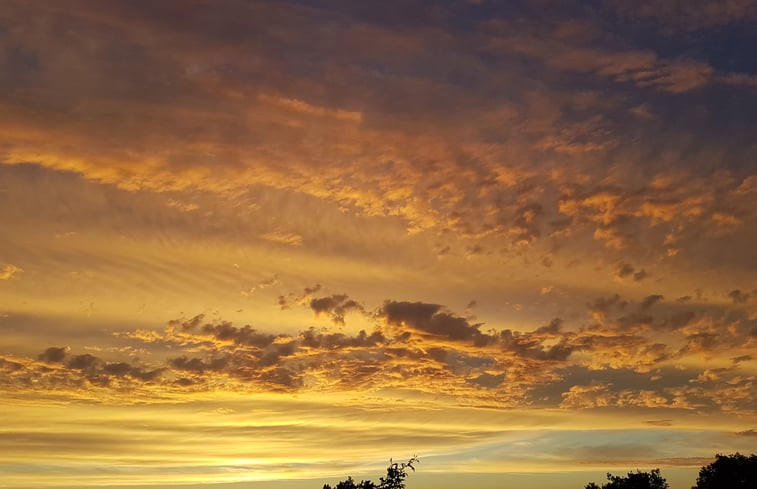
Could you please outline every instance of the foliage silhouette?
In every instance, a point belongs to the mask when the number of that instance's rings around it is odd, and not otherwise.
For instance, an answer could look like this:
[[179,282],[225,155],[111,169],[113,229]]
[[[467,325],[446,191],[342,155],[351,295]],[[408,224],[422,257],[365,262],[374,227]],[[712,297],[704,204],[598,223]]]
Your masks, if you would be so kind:
[[697,484],[691,489],[752,489],[757,488],[757,455],[753,454],[748,457],[737,453],[730,455],[726,455],[716,454],[716,460],[708,465],[701,468],[697,480]]
[[617,476],[607,473],[607,478],[609,482],[603,484],[601,487],[593,482],[586,485],[584,489],[668,489],[668,484],[665,478],[660,475],[660,469],[655,469],[650,472],[644,472],[638,471],[635,473],[629,472],[627,476]]
[[[358,483],[350,476],[345,480],[338,483],[333,489],[405,489],[405,483],[404,481],[408,474],[407,469],[415,470],[414,464],[421,462],[415,455],[406,462],[400,463],[394,463],[390,458],[390,463],[387,469],[387,473],[386,477],[381,477],[379,485],[369,480],[362,480]],[[324,484],[323,489],[332,489],[329,484]]]

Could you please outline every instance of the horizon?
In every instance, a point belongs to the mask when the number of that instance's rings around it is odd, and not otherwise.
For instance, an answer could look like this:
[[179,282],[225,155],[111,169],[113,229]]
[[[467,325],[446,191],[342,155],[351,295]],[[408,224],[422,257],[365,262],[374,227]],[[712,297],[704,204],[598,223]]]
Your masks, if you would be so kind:
[[410,489],[513,486],[536,489],[579,488],[613,474],[660,468],[673,489],[688,489],[716,454],[754,453],[757,439],[757,66],[757,1],[489,0],[358,2],[347,0],[65,0],[0,1],[0,390],[0,487],[14,489],[58,487],[316,489],[351,476],[376,480],[390,460],[422,460],[407,482]]

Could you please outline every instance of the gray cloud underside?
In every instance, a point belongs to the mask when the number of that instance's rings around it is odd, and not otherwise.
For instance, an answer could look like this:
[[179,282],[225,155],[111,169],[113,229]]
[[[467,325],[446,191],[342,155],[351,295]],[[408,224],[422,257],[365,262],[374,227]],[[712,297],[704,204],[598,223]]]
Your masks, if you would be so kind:
[[[377,324],[372,332],[348,333],[310,327],[297,335],[262,333],[247,325],[239,327],[227,322],[208,322],[203,315],[170,322],[164,331],[124,331],[117,336],[161,353],[166,360],[146,365],[108,361],[91,354],[76,354],[68,347],[49,347],[36,358],[4,358],[0,366],[6,389],[19,392],[28,389],[71,390],[107,389],[115,394],[133,392],[149,398],[150,389],[159,387],[171,395],[225,388],[261,391],[362,390],[366,392],[397,388],[436,393],[464,403],[475,400],[484,404],[576,408],[626,406],[752,412],[756,378],[741,367],[753,358],[747,354],[734,357],[725,368],[674,368],[675,362],[692,355],[719,355],[752,350],[757,342],[757,323],[742,310],[711,307],[696,309],[652,295],[637,303],[614,296],[588,303],[588,320],[577,328],[567,328],[560,318],[530,332],[483,330],[483,324],[471,322],[440,305],[420,302],[387,301],[373,312],[360,306],[358,310]],[[340,296],[324,296],[303,304],[319,313],[331,313],[328,305],[338,308],[353,300]]]

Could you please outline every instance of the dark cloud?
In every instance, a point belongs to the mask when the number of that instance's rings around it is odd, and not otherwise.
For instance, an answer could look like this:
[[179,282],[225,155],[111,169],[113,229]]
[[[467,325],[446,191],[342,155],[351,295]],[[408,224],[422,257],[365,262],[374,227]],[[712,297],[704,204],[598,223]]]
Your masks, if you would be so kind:
[[262,373],[259,379],[270,384],[276,389],[284,389],[288,390],[298,388],[303,385],[303,381],[300,375],[286,368],[273,368],[275,369],[268,370]]
[[121,377],[129,376],[130,377],[145,382],[149,382],[157,380],[165,370],[164,368],[145,370],[141,368],[135,367],[128,363],[124,362],[108,362],[103,365],[101,372],[105,374]]
[[311,296],[322,289],[322,288],[321,284],[316,284],[313,286],[304,288],[303,295],[300,297],[305,298],[306,298]]
[[316,349],[325,349],[329,350],[342,348],[371,347],[387,344],[388,340],[381,331],[375,330],[369,335],[362,329],[357,336],[348,336],[342,333],[325,333],[319,332],[313,328],[311,328],[299,334],[299,338],[301,346]]
[[734,289],[728,293],[728,297],[732,300],[734,304],[742,304],[748,302],[752,296],[748,293],[745,293],[738,289]]
[[131,370],[131,366],[127,363],[123,362],[115,362],[111,363],[106,363],[103,367],[103,372],[114,375],[119,376],[124,376],[128,374]]
[[686,336],[686,345],[682,348],[682,352],[687,353],[692,353],[712,350],[720,345],[719,335],[715,333],[697,333]]
[[168,363],[173,368],[181,371],[194,372],[201,374],[206,372],[223,370],[229,362],[229,358],[227,357],[216,358],[205,361],[199,358],[189,358],[185,356],[170,359]]
[[39,361],[54,363],[61,363],[64,359],[69,349],[68,347],[49,347],[42,353],[38,357]]
[[627,263],[621,263],[616,269],[616,276],[620,278],[624,278],[633,274],[635,270],[633,266]]
[[235,327],[229,322],[224,322],[220,324],[207,324],[201,327],[201,333],[212,335],[216,340],[224,342],[227,341],[240,345],[255,346],[253,347],[263,348],[273,343],[276,338],[275,335],[258,333],[255,329],[248,325],[239,328]]
[[279,364],[282,358],[291,356],[297,351],[298,345],[296,341],[291,341],[287,343],[273,344],[266,349],[260,357],[258,364],[258,366],[269,366]]
[[640,309],[645,310],[649,309],[649,308],[663,299],[664,299],[664,295],[655,294],[653,295],[649,295],[644,298],[640,304]]
[[637,312],[632,312],[630,314],[616,318],[615,321],[622,329],[630,329],[652,325],[654,321],[654,317],[648,314]]
[[182,332],[195,333],[200,336],[196,340],[201,341],[203,336],[209,336],[214,340],[220,343],[231,343],[237,345],[242,345],[260,348],[265,348],[276,340],[277,336],[269,334],[260,333],[249,325],[245,325],[241,327],[235,327],[231,323],[226,321],[218,323],[208,323],[202,324],[204,320],[204,315],[200,314],[187,321],[175,320],[169,321],[170,326],[179,326]]
[[480,324],[470,324],[467,319],[454,315],[443,310],[441,305],[416,302],[404,302],[386,301],[379,312],[379,316],[384,317],[387,323],[392,325],[414,329],[419,332],[449,339],[455,341],[472,341],[478,345],[486,344],[491,338],[479,331]]
[[555,335],[559,333],[561,329],[563,323],[562,319],[558,318],[553,318],[549,324],[541,327],[534,331],[534,334],[538,335],[542,334],[546,334]]
[[6,370],[12,372],[16,372],[24,369],[24,365],[20,363],[0,357],[0,369]]
[[624,309],[628,302],[624,300],[617,294],[614,295],[609,297],[602,297],[598,298],[589,304],[590,311],[604,315],[605,315],[614,310],[620,310]]
[[690,324],[694,321],[697,316],[696,312],[692,311],[680,311],[673,314],[664,320],[663,321],[662,326],[671,329],[679,329],[684,327]]
[[188,320],[172,320],[167,323],[171,326],[178,327],[184,331],[188,331],[197,328],[201,324],[204,319],[204,314],[199,314]]
[[690,0],[686,2],[681,2],[674,0],[641,0],[627,3],[623,0],[604,0],[603,4],[622,19],[636,22],[645,21],[651,22],[665,34],[682,33],[719,28],[732,23],[740,23],[754,21],[757,17],[757,2],[750,0],[724,1],[720,0]]
[[633,274],[633,280],[637,282],[641,281],[649,276],[645,269],[641,269]]
[[539,337],[541,333],[537,335],[528,333],[522,333],[507,329],[500,332],[498,337],[499,343],[504,350],[509,351],[521,357],[539,360],[558,361],[565,361],[577,347],[564,338],[556,344],[549,346],[544,345]]
[[84,354],[80,355],[73,356],[68,360],[67,365],[68,368],[82,370],[91,370],[95,368],[95,367],[102,362],[96,357],[90,354]]
[[314,298],[310,301],[309,305],[316,315],[327,314],[333,322],[339,325],[344,325],[345,318],[345,314],[351,311],[364,312],[364,307],[356,301],[351,299],[345,294],[337,294],[319,298]]
[[[72,389],[90,386],[124,391],[155,387],[199,391],[219,389],[291,392],[315,387],[335,389],[378,389],[396,385],[425,392],[430,389],[466,396],[495,396],[502,402],[585,409],[601,406],[700,406],[706,410],[743,411],[750,386],[740,363],[752,359],[748,354],[730,357],[729,367],[682,371],[665,367],[666,362],[704,353],[709,355],[734,346],[748,348],[754,322],[742,308],[702,305],[698,311],[681,310],[682,304],[667,304],[651,307],[664,299],[658,294],[642,298],[637,309],[628,309],[629,302],[617,294],[597,299],[589,304],[595,320],[583,325],[557,317],[531,331],[506,330],[481,332],[481,324],[460,316],[439,304],[388,300],[373,314],[365,316],[375,322],[375,329],[354,334],[311,327],[293,335],[258,332],[249,325],[238,327],[227,321],[206,321],[202,315],[169,322],[162,334],[141,331],[122,337],[153,344],[156,340],[175,355],[159,364],[144,365],[90,355],[68,355],[62,347],[51,347],[38,356],[46,362],[4,363],[0,373],[9,382],[55,389]],[[350,311],[350,300],[345,294],[308,299],[306,304],[326,315],[341,307]],[[711,392],[737,391],[729,401],[718,401]],[[655,336],[662,328],[672,341],[662,343]]]
[[37,382],[40,387],[53,389],[70,388],[74,386],[81,386],[91,385],[103,387],[110,387],[113,379],[120,379],[120,388],[126,389],[159,381],[166,368],[162,367],[154,368],[147,368],[121,361],[108,361],[91,354],[68,355],[68,347],[50,347],[37,358],[46,363],[55,363],[62,364],[64,368],[52,369],[45,366],[37,366],[33,365],[24,367],[23,371],[29,381]]
[[499,386],[503,383],[505,379],[505,373],[495,375],[487,373],[483,373],[475,378],[466,379],[466,382],[482,387],[491,389]]

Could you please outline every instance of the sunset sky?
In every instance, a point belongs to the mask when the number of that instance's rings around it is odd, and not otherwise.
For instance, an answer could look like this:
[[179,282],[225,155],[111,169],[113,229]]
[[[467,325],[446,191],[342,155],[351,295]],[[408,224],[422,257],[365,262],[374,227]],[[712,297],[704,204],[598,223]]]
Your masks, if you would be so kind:
[[0,0],[0,488],[127,488],[316,489],[350,476],[378,479],[390,459],[421,458],[408,488],[580,488],[606,474],[660,468],[673,489],[688,489],[716,453],[757,452],[757,0],[528,0],[516,1]]

